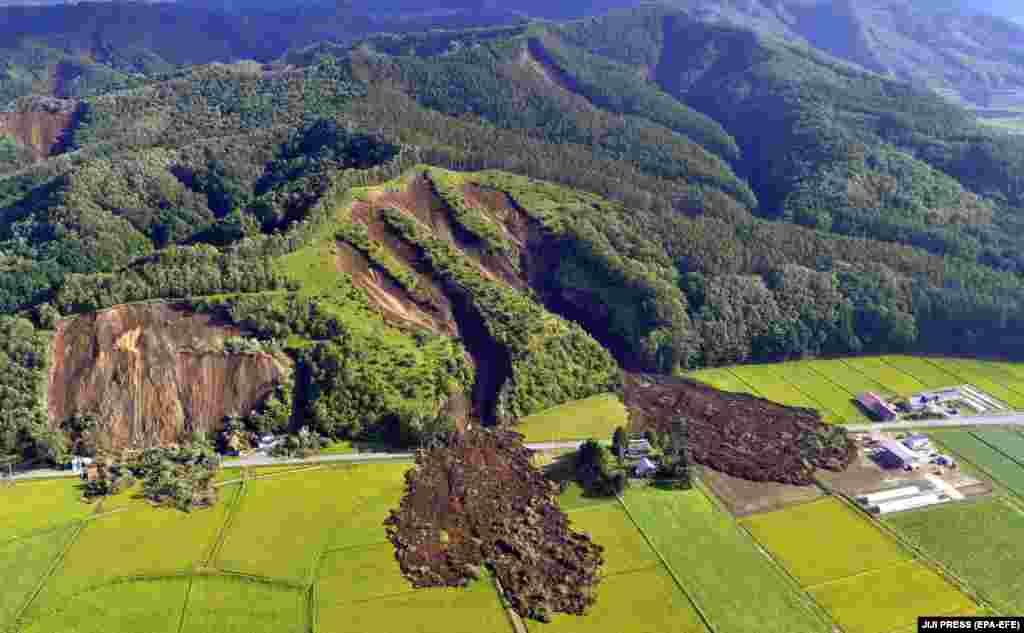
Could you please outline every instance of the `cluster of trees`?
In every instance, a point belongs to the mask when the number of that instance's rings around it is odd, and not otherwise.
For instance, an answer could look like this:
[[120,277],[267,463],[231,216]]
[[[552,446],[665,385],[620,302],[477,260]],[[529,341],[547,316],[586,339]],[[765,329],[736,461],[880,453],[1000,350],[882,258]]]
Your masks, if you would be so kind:
[[615,496],[622,493],[628,485],[628,477],[622,468],[616,467],[608,451],[601,444],[594,440],[588,440],[581,445],[574,457],[574,470],[576,480],[588,496],[603,497]]
[[23,318],[0,316],[0,456],[15,455],[25,459],[53,462],[62,460],[67,450],[67,440],[61,432],[50,427],[48,413],[45,407],[48,378],[50,336],[45,332],[36,329],[31,322]]
[[212,446],[204,437],[197,436],[182,445],[146,448],[140,452],[127,451],[117,458],[103,455],[95,461],[84,488],[86,498],[93,498],[117,494],[131,487],[138,481],[142,482],[141,494],[155,504],[171,507],[190,513],[193,509],[212,506],[217,500],[216,476],[221,467],[221,459]]
[[145,497],[155,503],[188,512],[195,508],[212,506],[217,500],[217,489],[214,484],[216,475],[221,466],[221,459],[210,443],[203,438],[196,438],[182,446],[157,447],[146,449],[129,463],[129,467],[142,482],[142,492]]
[[54,298],[54,305],[63,314],[87,312],[123,303],[158,298],[185,298],[202,295],[243,292],[250,293],[283,289],[295,285],[286,279],[270,258],[243,258],[208,245],[172,246],[115,273],[69,274]]
[[439,57],[392,57],[360,50],[353,54],[352,62],[357,68],[363,65],[372,82],[394,82],[399,84],[423,106],[451,116],[477,118],[503,129],[522,131],[528,136],[557,144],[573,144],[587,146],[595,157],[630,162],[644,173],[664,178],[685,180],[721,189],[751,207],[757,203],[748,186],[739,179],[723,159],[674,130],[632,114],[619,114],[597,107],[588,100],[564,89],[521,61],[529,47],[526,38],[513,38],[483,44]]
[[617,389],[622,378],[613,357],[577,324],[550,313],[528,295],[497,281],[489,280],[448,241],[434,236],[414,218],[392,209],[382,211],[383,220],[403,239],[416,247],[455,302],[467,307],[474,318],[482,323],[488,337],[508,355],[511,371],[500,390],[496,414],[498,421],[517,419],[558,404]]
[[468,204],[459,188],[460,180],[451,178],[451,173],[432,170],[426,174],[435,190],[448,206],[451,211],[451,216],[456,224],[479,242],[486,253],[505,256],[515,268],[519,265],[519,251],[502,233],[495,223],[484,216],[480,209]]

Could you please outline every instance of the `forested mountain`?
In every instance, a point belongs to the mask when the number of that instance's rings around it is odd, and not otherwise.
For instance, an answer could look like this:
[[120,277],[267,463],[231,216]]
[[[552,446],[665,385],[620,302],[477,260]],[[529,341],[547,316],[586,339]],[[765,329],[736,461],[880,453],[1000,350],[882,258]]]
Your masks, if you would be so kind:
[[[180,349],[212,367],[247,367],[243,361],[202,360],[214,355],[283,354],[294,366],[293,382],[275,385],[273,402],[239,413],[241,425],[279,429],[301,420],[336,438],[384,431],[405,442],[416,441],[471,408],[483,419],[505,421],[616,385],[616,368],[671,373],[702,365],[881,350],[1024,355],[1024,141],[981,129],[971,113],[928,91],[847,64],[823,53],[731,26],[709,24],[672,9],[645,7],[576,22],[515,24],[453,31],[374,35],[351,45],[328,42],[293,50],[274,63],[200,64],[141,75],[115,74],[111,84],[72,100],[21,98],[0,123],[21,130],[0,142],[0,311],[34,320],[3,322],[32,341],[7,350],[0,422],[0,449],[52,455],[61,424],[35,395],[46,391],[47,369],[47,330],[82,332],[98,357],[126,363],[151,345],[167,358],[170,347],[226,338],[206,332],[189,336],[89,330],[89,313],[129,302],[165,300],[205,313],[244,338],[220,349]],[[85,389],[61,415],[86,415],[91,402],[128,403],[123,394]],[[163,326],[130,311],[150,332]],[[64,387],[50,385],[52,404]]]
[[918,86],[940,91],[948,97],[972,106],[1001,108],[1024,104],[1024,63],[1019,48],[1024,40],[1024,27],[1008,19],[1021,15],[1008,10],[1008,3],[961,0],[681,0],[668,0],[668,4],[702,20],[745,27],[817,48],[869,70],[912,82]]

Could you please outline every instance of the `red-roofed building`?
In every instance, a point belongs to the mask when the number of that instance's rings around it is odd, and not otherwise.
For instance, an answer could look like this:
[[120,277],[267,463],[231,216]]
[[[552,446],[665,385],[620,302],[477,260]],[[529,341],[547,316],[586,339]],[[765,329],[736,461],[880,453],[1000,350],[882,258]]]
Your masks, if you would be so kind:
[[882,421],[889,421],[897,419],[897,412],[895,408],[878,395],[872,392],[866,392],[859,395],[857,399],[860,404],[870,411],[876,414]]

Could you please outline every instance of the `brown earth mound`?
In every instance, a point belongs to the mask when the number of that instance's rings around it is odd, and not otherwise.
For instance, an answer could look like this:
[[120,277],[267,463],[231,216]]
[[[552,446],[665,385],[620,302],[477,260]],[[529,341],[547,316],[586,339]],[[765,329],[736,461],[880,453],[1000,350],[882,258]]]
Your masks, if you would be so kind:
[[49,410],[52,423],[57,425],[75,414],[95,416],[102,428],[98,435],[107,448],[150,446],[182,441],[193,431],[217,431],[228,414],[248,415],[284,379],[291,368],[271,354],[230,354],[219,351],[225,338],[240,332],[211,323],[209,315],[195,315],[166,304],[138,304],[122,306],[61,321],[55,338],[49,388]]
[[855,448],[843,429],[825,424],[815,410],[788,407],[745,394],[726,393],[688,379],[642,374],[627,374],[625,381],[625,403],[630,412],[631,426],[638,431],[652,429],[668,432],[673,419],[684,417],[689,420],[692,459],[696,462],[733,476],[755,481],[770,481],[801,485],[811,485],[816,467],[840,472],[850,464],[855,454]]
[[552,612],[582,614],[595,600],[594,589],[599,580],[603,548],[569,529],[569,521],[556,502],[557,486],[532,464],[530,451],[521,444],[521,436],[510,431],[477,429],[450,436],[446,446],[418,451],[415,469],[406,474],[406,493],[398,510],[393,510],[385,524],[404,575],[417,587],[462,586],[480,574],[480,565],[487,565],[497,576],[513,608],[522,616],[547,620]]

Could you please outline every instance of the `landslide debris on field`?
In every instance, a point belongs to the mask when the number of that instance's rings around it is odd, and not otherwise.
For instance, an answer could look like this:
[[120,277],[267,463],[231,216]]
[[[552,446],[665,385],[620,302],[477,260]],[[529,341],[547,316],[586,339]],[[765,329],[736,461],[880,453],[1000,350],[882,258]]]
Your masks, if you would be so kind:
[[785,406],[746,394],[724,392],[688,379],[650,374],[627,374],[625,381],[625,403],[630,412],[631,426],[636,430],[655,429],[668,432],[673,419],[684,417],[689,420],[691,457],[694,461],[729,475],[755,481],[769,481],[801,485],[811,485],[816,467],[840,472],[850,465],[856,451],[842,428],[826,425],[815,410]]
[[194,314],[168,303],[126,305],[62,320],[54,339],[48,401],[51,423],[57,425],[74,415],[93,415],[101,424],[99,435],[106,448],[151,446],[182,441],[195,431],[210,432],[218,431],[226,415],[248,415],[282,382],[291,370],[286,362],[268,353],[224,353],[223,340],[241,333],[239,329],[220,326],[208,315]]
[[403,573],[416,587],[463,586],[479,575],[482,564],[490,568],[499,580],[512,607],[522,616],[546,621],[552,612],[582,614],[595,600],[603,547],[592,542],[589,536],[571,531],[567,517],[556,504],[557,486],[531,463],[531,451],[522,445],[520,435],[506,430],[475,429],[448,437],[447,445],[418,451],[415,468],[406,474],[406,492],[399,507],[384,521]]

